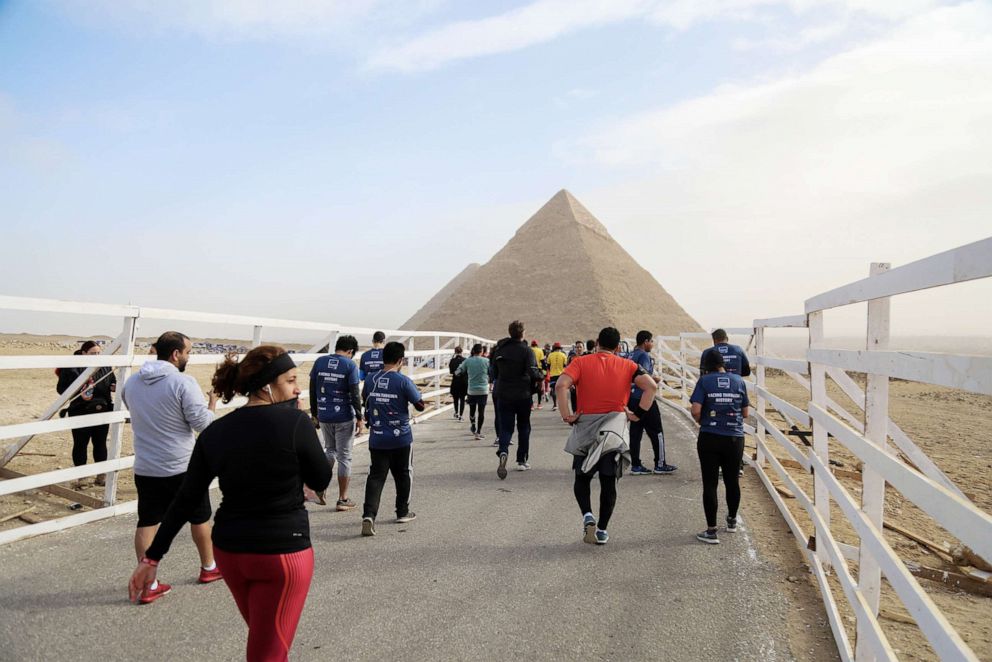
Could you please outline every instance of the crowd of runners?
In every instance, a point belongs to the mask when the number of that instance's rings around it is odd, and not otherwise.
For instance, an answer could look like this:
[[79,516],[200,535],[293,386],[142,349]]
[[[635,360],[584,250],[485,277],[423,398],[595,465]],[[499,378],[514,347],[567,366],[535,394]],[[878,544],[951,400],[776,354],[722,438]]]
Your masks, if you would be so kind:
[[[286,660],[315,569],[306,501],[329,504],[325,497],[337,468],[336,510],[348,511],[358,507],[350,492],[354,438],[367,429],[370,464],[364,488],[360,536],[375,537],[382,490],[391,474],[395,487],[395,522],[411,522],[417,517],[410,507],[413,476],[413,431],[409,409],[425,410],[424,397],[404,369],[406,348],[377,331],[372,348],[357,356],[360,347],[353,335],[338,336],[332,351],[316,360],[310,372],[308,409],[301,404],[298,370],[290,354],[277,345],[261,345],[239,358],[231,353],[215,371],[208,396],[184,373],[193,344],[185,334],[167,331],[152,345],[155,356],[120,387],[133,429],[138,515],[134,546],[138,563],[129,585],[131,600],[146,605],[169,593],[172,587],[157,578],[157,568],[179,530],[188,523],[200,558],[199,583],[224,579],[248,627],[247,660]],[[507,336],[493,346],[457,347],[449,364],[454,420],[464,421],[467,404],[470,439],[488,442],[486,422],[491,397],[497,479],[506,480],[512,445],[516,471],[530,470],[531,414],[549,402],[564,424],[565,451],[572,456],[573,492],[581,518],[581,540],[601,546],[609,541],[608,526],[617,502],[617,481],[621,476],[670,475],[678,470],[667,458],[652,355],[653,333],[640,330],[633,351],[624,351],[619,330],[606,326],[594,340],[576,341],[566,353],[561,343],[527,342],[523,323],[512,321]],[[701,359],[701,375],[691,396],[692,415],[701,426],[696,446],[701,469],[706,529],[695,537],[704,543],[717,544],[718,485],[722,474],[726,492],[726,532],[736,532],[740,493],[738,478],[743,455],[743,422],[750,407],[743,377],[750,373],[746,354],[718,329]],[[99,371],[77,393],[67,412],[74,415],[109,406],[115,382]],[[105,430],[83,430],[74,433],[74,462],[84,463],[90,441],[96,461],[105,458]],[[223,418],[214,417],[218,400],[228,403],[238,395],[247,400]],[[207,488],[216,477],[223,497],[214,519]],[[79,369],[59,372],[60,393],[75,383]],[[642,465],[641,441],[645,432],[651,444],[653,465]],[[592,506],[592,482],[598,475],[599,509]]]

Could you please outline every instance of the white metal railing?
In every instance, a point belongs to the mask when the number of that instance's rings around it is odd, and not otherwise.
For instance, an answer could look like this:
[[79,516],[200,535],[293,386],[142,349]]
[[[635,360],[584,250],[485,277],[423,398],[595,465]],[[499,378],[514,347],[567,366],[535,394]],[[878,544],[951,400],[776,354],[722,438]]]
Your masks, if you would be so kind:
[[[124,426],[128,424],[128,415],[118,390],[114,397],[114,410],[104,413],[69,417],[61,419],[54,418],[97,368],[104,367],[116,368],[118,383],[123,385],[134,369],[154,357],[136,353],[136,334],[142,320],[149,320],[248,327],[252,332],[251,347],[260,345],[264,329],[316,332],[320,339],[307,352],[291,354],[298,366],[325,355],[319,351],[326,345],[331,352],[339,335],[369,336],[378,330],[409,345],[407,375],[419,383],[426,383],[425,400],[433,407],[414,418],[414,422],[426,420],[451,407],[443,404],[442,378],[448,371],[443,366],[457,344],[467,345],[476,342],[493,345],[492,340],[461,332],[441,331],[415,331],[348,326],[337,324],[165,309],[62,301],[0,295],[0,310],[71,314],[123,318],[121,333],[98,355],[70,355],[0,356],[0,375],[7,370],[66,368],[85,368],[80,376],[35,420],[0,426],[0,441],[16,440],[1,448],[0,470],[15,477],[0,481],[0,496],[41,488],[50,488],[64,482],[103,474],[107,475],[102,507],[68,516],[0,531],[0,544],[135,511],[136,501],[118,502],[117,493],[118,472],[133,467],[134,457],[121,455]],[[37,435],[103,424],[111,425],[107,461],[22,477],[3,468]],[[188,361],[192,365],[212,365],[222,361],[224,353],[193,354]],[[415,350],[415,339],[433,339],[433,349]],[[237,398],[230,403],[218,405],[218,409],[234,408],[244,403],[244,398]],[[426,371],[418,368],[424,365],[430,366]],[[305,390],[300,398],[308,398]]]
[[[756,440],[755,458],[748,458],[790,528],[816,577],[840,655],[845,660],[895,660],[897,656],[878,619],[883,575],[941,660],[978,660],[882,534],[886,484],[891,484],[909,501],[980,556],[992,560],[992,516],[975,505],[889,417],[888,379],[897,378],[992,395],[992,358],[889,350],[889,297],[992,276],[992,242],[990,238],[892,269],[885,263],[872,264],[869,277],[806,299],[805,314],[753,320],[755,368],[754,428],[746,429]],[[662,400],[688,417],[688,395],[695,381],[690,360],[699,357],[690,341],[702,334],[687,333],[656,338],[656,357],[663,393],[679,398]],[[856,351],[827,348],[824,343],[823,310],[856,303],[868,303],[866,348]],[[809,346],[803,358],[783,358],[767,353],[765,331],[774,328],[807,328]],[[862,462],[860,500],[831,470],[830,441],[843,447]],[[766,368],[780,369],[810,391],[809,402],[805,410],[770,392],[766,379]],[[789,423],[813,428],[811,452],[791,441],[768,417],[770,407]],[[858,546],[838,542],[831,530],[831,502],[835,503],[857,535]],[[844,625],[827,573],[832,569],[856,621],[853,640]],[[773,452],[776,446],[813,477],[813,496],[808,495]],[[785,486],[814,527],[812,534],[805,531],[772,482],[773,476]],[[826,395],[827,376],[863,411],[863,421]],[[864,373],[868,378],[864,391],[845,371]]]

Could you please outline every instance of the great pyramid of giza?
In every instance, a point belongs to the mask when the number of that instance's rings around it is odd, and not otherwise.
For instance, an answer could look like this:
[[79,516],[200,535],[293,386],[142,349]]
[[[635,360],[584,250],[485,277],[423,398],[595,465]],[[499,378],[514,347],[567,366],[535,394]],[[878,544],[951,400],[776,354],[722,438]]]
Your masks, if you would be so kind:
[[508,243],[484,266],[469,265],[401,327],[412,330],[458,330],[492,338],[505,337],[509,320],[520,319],[526,326],[526,337],[545,342],[560,341],[567,344],[578,339],[594,338],[602,326],[616,326],[626,338],[643,328],[662,335],[703,329],[609,234],[605,227],[567,190],[559,191],[517,231]]

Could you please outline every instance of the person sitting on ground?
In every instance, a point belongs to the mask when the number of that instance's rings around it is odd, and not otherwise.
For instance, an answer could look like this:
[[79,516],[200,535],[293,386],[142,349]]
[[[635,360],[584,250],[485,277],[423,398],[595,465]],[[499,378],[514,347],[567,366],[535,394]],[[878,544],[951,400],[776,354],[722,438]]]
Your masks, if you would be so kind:
[[[110,367],[99,367],[94,370],[84,384],[79,387],[69,402],[67,410],[68,416],[75,416],[104,413],[113,410],[113,394],[116,390],[116,377]],[[93,462],[106,461],[108,457],[107,444],[109,424],[98,425],[71,429],[73,442],[72,453],[73,466],[81,466],[87,464],[87,448],[92,443]],[[87,368],[60,368],[55,371],[58,378],[56,389],[59,394],[64,394]],[[93,340],[86,340],[74,354],[91,356],[101,354],[101,346]],[[105,486],[105,474],[100,474],[94,478],[94,485]]]
[[371,461],[367,480],[361,534],[365,536],[375,536],[375,522],[386,477],[391,473],[396,487],[396,522],[401,523],[411,522],[417,515],[409,509],[412,486],[412,451],[413,435],[409,412],[410,404],[418,411],[426,409],[422,396],[412,380],[401,372],[405,349],[400,342],[389,342],[383,349],[384,368],[366,377],[366,417],[369,429],[369,449]]
[[449,362],[449,373],[451,376],[451,381],[449,390],[453,400],[453,415],[456,420],[462,420],[464,412],[466,399],[468,388],[468,377],[463,373],[458,373],[458,368],[467,360],[463,355],[463,347],[457,346],[454,351],[454,355]]
[[490,367],[488,359],[482,357],[482,345],[477,343],[471,349],[471,356],[460,365],[457,370],[458,376],[464,376],[467,380],[467,395],[469,405],[471,432],[476,440],[484,439],[483,426],[489,391]]
[[314,562],[308,515],[304,505],[303,486],[323,492],[333,477],[309,418],[298,406],[299,389],[295,362],[283,348],[265,344],[249,351],[239,364],[231,353],[214,373],[213,388],[228,402],[236,395],[248,396],[248,403],[213,423],[196,440],[185,479],[154,538],[131,577],[129,591],[132,602],[148,592],[156,577],[157,568],[183,524],[196,514],[212,480],[217,476],[223,497],[212,533],[218,566],[248,627],[247,661],[286,661],[313,576]]
[[[597,352],[576,357],[559,378],[557,388],[562,420],[573,427],[564,450],[573,455],[572,467],[575,472],[573,489],[582,517],[583,538],[586,543],[605,544],[610,540],[607,528],[616,503],[616,481],[622,474],[624,465],[630,463],[626,421],[635,421],[646,415],[657,390],[657,384],[642,368],[632,361],[615,356],[621,340],[617,328],[607,327],[599,332]],[[600,478],[600,509],[598,521],[591,510],[591,480],[597,472]],[[631,381],[642,390],[642,397],[633,410],[627,409]],[[578,391],[578,407],[573,413],[567,395],[573,384],[582,386]]]
[[[362,403],[360,388],[359,370],[353,359],[358,349],[357,339],[349,334],[338,338],[335,345],[335,353],[318,358],[311,369],[309,387],[310,414],[316,426],[320,429],[323,438],[327,460],[332,470],[337,462],[338,472],[339,498],[336,503],[336,511],[349,511],[357,505],[348,496],[351,475],[352,453],[355,436],[363,432]],[[316,493],[321,505],[326,504],[323,493]]]
[[706,354],[703,374],[697,383],[690,399],[692,416],[700,426],[697,445],[703,484],[703,504],[708,528],[696,536],[698,540],[710,544],[718,544],[717,517],[718,505],[717,490],[721,469],[725,488],[727,505],[726,530],[734,533],[737,529],[737,515],[741,497],[738,468],[743,456],[744,440],[743,421],[748,416],[749,402],[744,380],[738,375],[725,372],[723,355],[717,351]]

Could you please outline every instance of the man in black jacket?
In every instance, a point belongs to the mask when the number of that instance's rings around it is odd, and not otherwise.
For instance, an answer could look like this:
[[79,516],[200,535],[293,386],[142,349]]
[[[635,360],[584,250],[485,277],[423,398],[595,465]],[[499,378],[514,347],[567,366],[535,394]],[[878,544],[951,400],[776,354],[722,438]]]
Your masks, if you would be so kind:
[[505,479],[507,474],[506,466],[509,446],[515,424],[518,432],[518,440],[516,458],[518,471],[528,470],[531,403],[532,384],[541,378],[535,355],[523,339],[525,326],[517,319],[509,324],[509,336],[499,341],[493,353],[492,365],[495,382],[493,390],[494,398],[498,403],[498,452],[499,462],[497,474],[500,479]]

